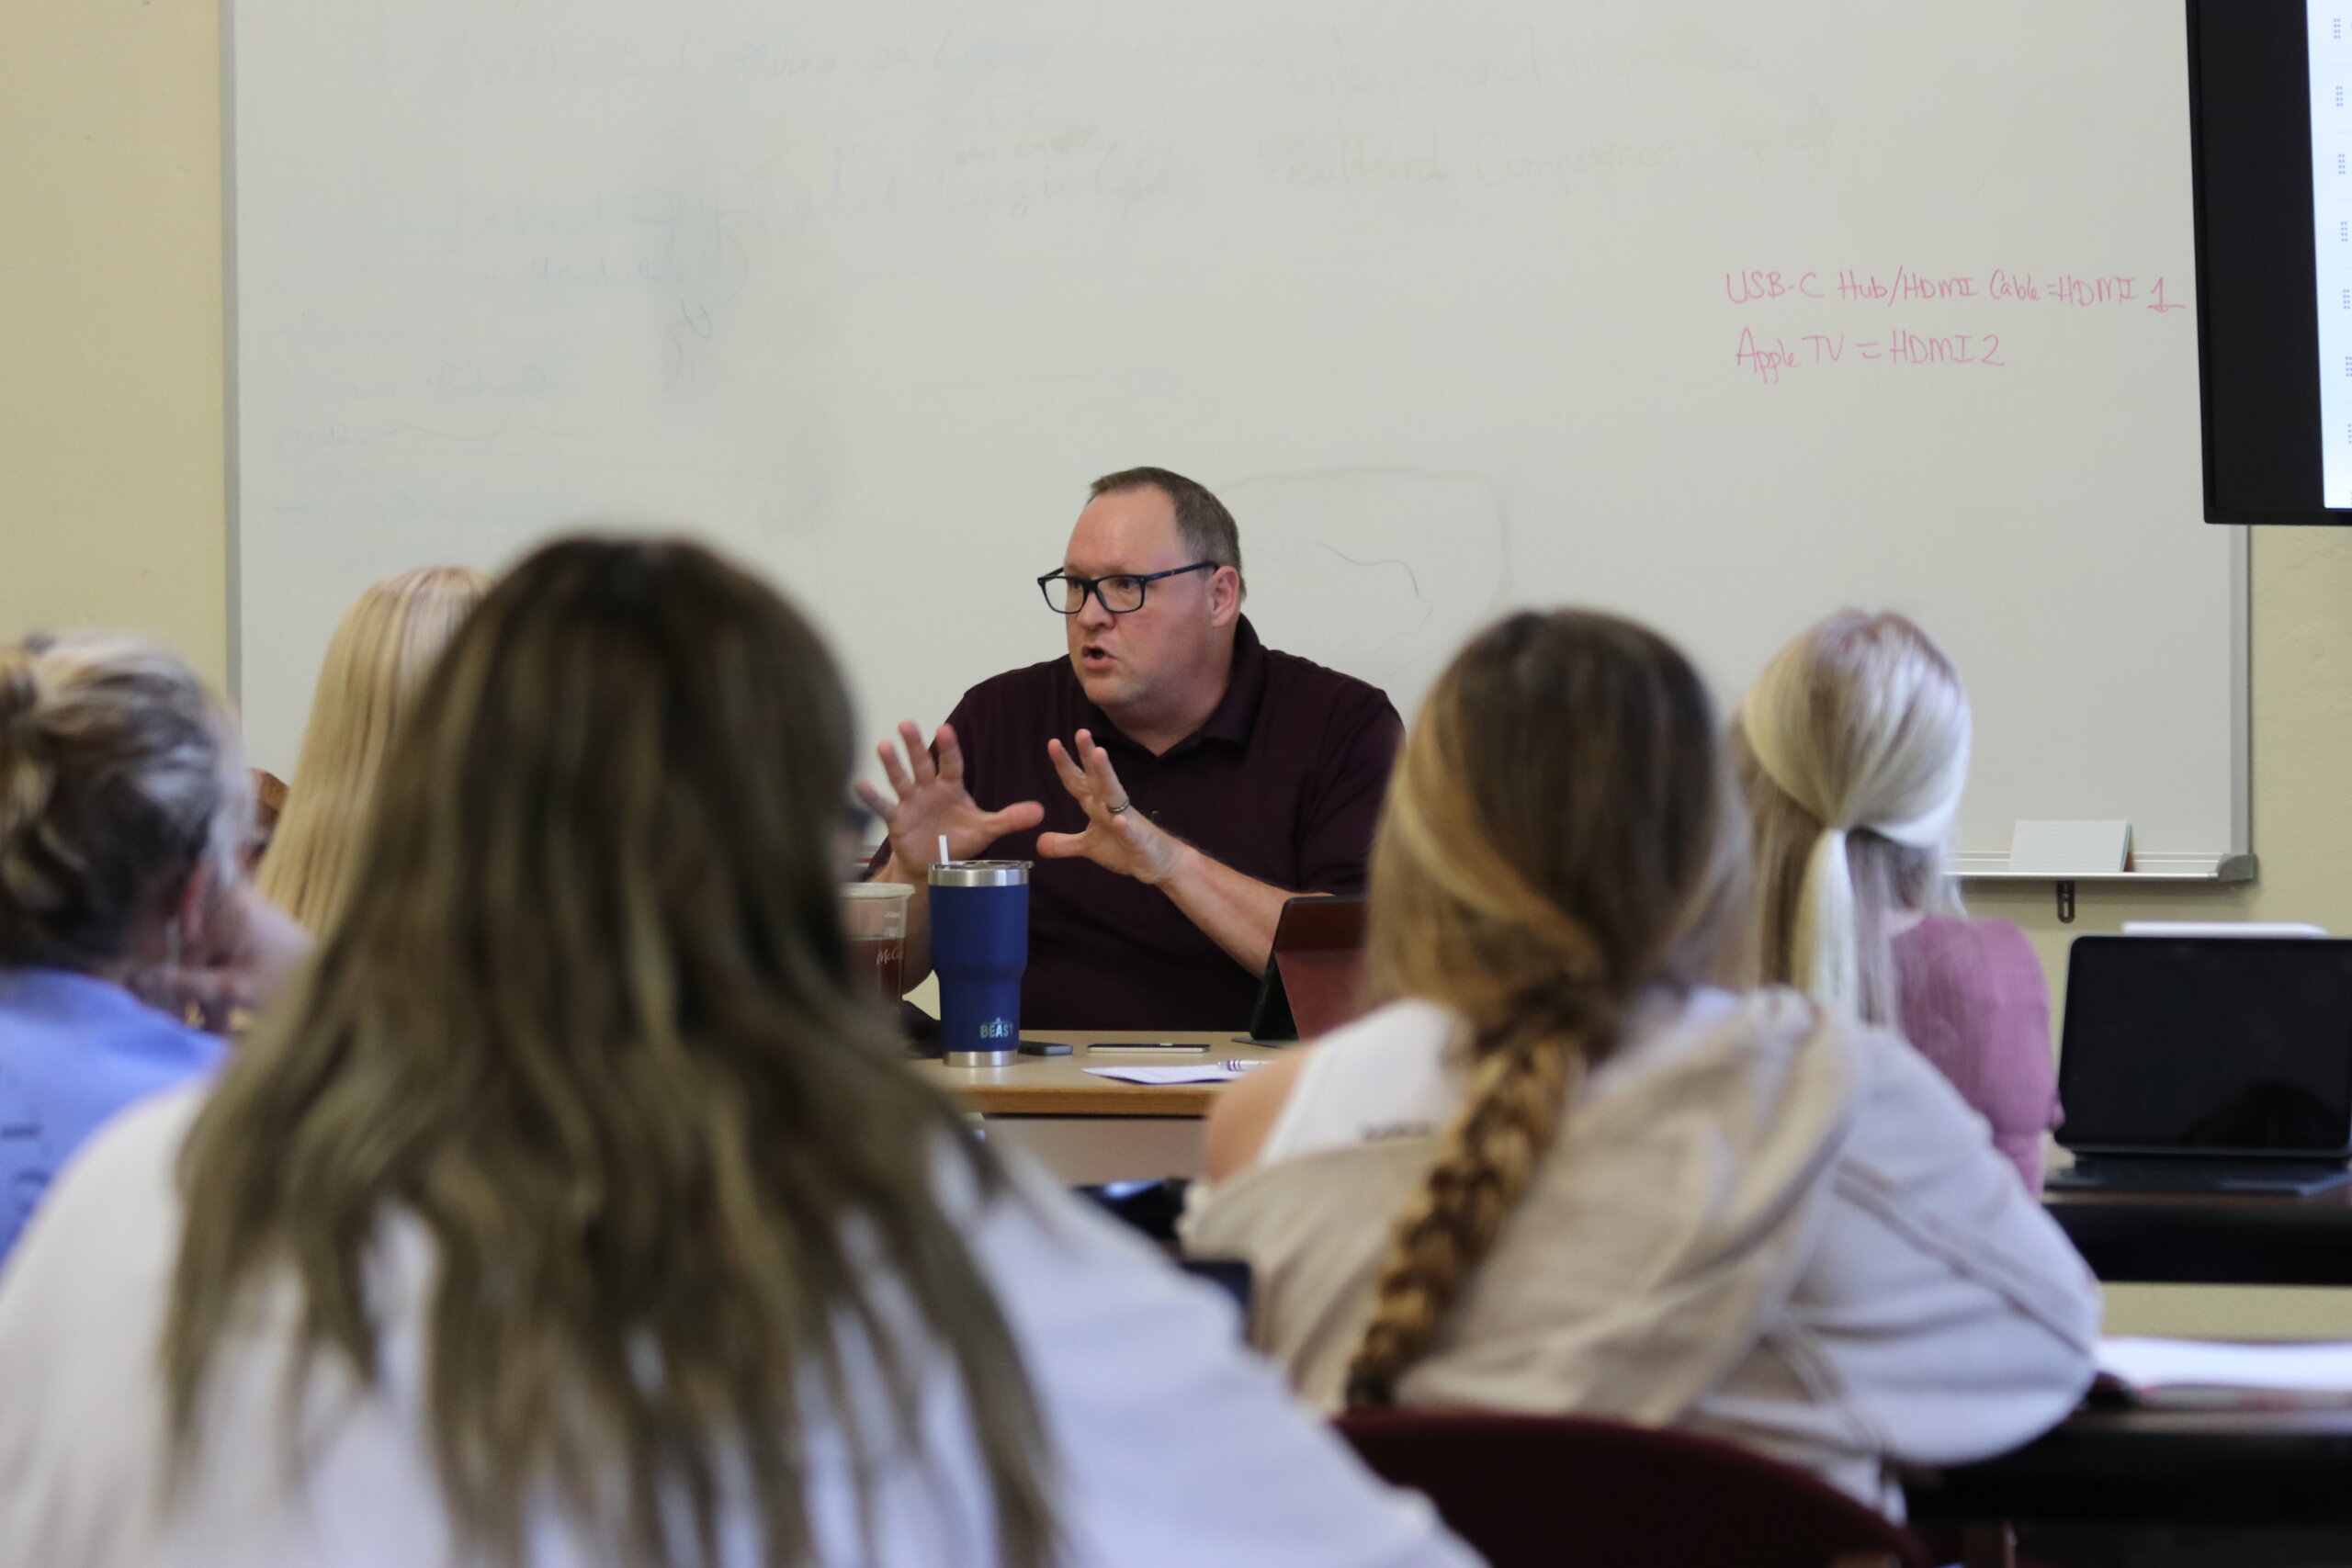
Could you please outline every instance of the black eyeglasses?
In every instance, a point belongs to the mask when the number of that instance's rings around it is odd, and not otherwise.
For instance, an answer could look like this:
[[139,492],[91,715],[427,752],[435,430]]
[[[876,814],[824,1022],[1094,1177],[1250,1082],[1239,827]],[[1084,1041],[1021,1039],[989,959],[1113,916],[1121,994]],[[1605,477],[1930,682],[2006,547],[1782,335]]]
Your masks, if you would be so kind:
[[1066,616],[1082,612],[1088,593],[1092,593],[1110,615],[1125,615],[1141,609],[1145,602],[1148,583],[1200,570],[1216,570],[1220,563],[1204,561],[1180,568],[1146,575],[1122,574],[1095,579],[1076,576],[1058,569],[1036,580],[1050,609]]

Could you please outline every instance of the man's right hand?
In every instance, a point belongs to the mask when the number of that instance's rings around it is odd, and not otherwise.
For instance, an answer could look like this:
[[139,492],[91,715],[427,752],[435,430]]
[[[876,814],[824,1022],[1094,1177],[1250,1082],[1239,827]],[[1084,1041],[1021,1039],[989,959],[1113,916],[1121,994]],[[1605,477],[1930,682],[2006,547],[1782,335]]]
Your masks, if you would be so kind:
[[939,837],[945,835],[952,857],[969,860],[1003,836],[1040,825],[1045,812],[1040,802],[1023,801],[994,812],[981,809],[964,785],[964,761],[952,726],[943,725],[937,732],[935,762],[914,722],[901,721],[898,744],[886,739],[876,752],[897,798],[894,803],[868,781],[857,781],[857,794],[886,824],[893,857],[886,876],[922,884],[928,867],[936,861]]

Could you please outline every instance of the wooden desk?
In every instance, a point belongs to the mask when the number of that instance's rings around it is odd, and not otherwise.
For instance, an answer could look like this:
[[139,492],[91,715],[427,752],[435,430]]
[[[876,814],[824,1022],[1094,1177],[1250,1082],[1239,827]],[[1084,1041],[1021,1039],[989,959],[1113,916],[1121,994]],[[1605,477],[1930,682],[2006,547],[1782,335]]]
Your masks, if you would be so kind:
[[[1094,1031],[1025,1031],[1023,1036],[1076,1046],[1068,1057],[1023,1056],[1005,1068],[963,1069],[927,1061],[920,1068],[1006,1141],[1024,1148],[1070,1184],[1197,1176],[1201,1161],[1199,1124],[1223,1085],[1138,1086],[1094,1077],[1085,1067],[1144,1063],[1145,1057],[1088,1055],[1087,1043],[1172,1040],[1208,1044],[1209,1052],[1188,1062],[1273,1058],[1288,1048],[1238,1044],[1232,1032]],[[2100,1192],[2047,1192],[2044,1203],[2099,1279],[2109,1282],[2352,1286],[2352,1185],[2309,1197]]]
[[2309,1196],[2046,1191],[2044,1204],[2101,1281],[2143,1283],[2352,1286],[2352,1185]]
[[[1228,1030],[1152,1032],[1146,1030],[1024,1030],[1025,1037],[1074,1045],[1071,1055],[1020,1055],[1010,1067],[950,1067],[944,1063],[922,1063],[920,1069],[1005,1141],[1024,1148],[1071,1185],[1200,1175],[1200,1125],[1224,1084],[1126,1084],[1089,1075],[1088,1068],[1147,1063],[1140,1055],[1087,1055],[1087,1043],[1179,1039],[1210,1046],[1187,1063],[1274,1059],[1290,1046],[1243,1046]],[[2352,1184],[2306,1199],[2236,1193],[2197,1198],[2171,1192],[2047,1192],[2041,1199],[2098,1277],[2112,1283],[2225,1283],[2229,1286],[2352,1286]]]
[[[1086,1068],[1144,1066],[1192,1066],[1231,1060],[1271,1060],[1286,1048],[1236,1043],[1236,1032],[1179,1032],[1023,1030],[1022,1038],[1073,1045],[1071,1055],[1059,1056],[1017,1056],[1012,1066],[998,1068],[952,1068],[936,1060],[921,1064],[922,1069],[967,1108],[985,1115],[1204,1117],[1223,1084],[1157,1086],[1134,1085],[1091,1075]],[[1085,1048],[1090,1043],[1133,1043],[1153,1042],[1200,1043],[1210,1047],[1205,1055],[1092,1055]]]
[[[938,1061],[919,1064],[920,1069],[978,1117],[987,1134],[1024,1150],[1072,1185],[1200,1174],[1202,1119],[1224,1086],[1216,1084],[1144,1086],[1091,1076],[1089,1067],[1273,1059],[1283,1048],[1237,1043],[1234,1032],[1024,1031],[1023,1038],[1073,1044],[1071,1055],[1018,1057],[1010,1067],[954,1069]],[[1205,1043],[1210,1050],[1199,1056],[1090,1055],[1084,1047],[1091,1043],[1141,1043],[1154,1040]]]

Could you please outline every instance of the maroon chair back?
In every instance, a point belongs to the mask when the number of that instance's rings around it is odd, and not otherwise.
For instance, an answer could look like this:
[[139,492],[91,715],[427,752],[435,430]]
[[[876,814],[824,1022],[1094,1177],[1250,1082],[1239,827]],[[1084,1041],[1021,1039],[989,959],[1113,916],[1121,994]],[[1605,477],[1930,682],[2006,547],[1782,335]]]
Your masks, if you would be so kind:
[[1581,1418],[1403,1411],[1345,1414],[1336,1424],[1371,1468],[1389,1481],[1426,1493],[1449,1526],[1498,1568],[1620,1568],[1645,1563],[1687,1568],[1827,1568],[1832,1562],[1888,1562],[1920,1568],[1929,1560],[1913,1534],[1813,1475],[1726,1443],[1686,1434]]

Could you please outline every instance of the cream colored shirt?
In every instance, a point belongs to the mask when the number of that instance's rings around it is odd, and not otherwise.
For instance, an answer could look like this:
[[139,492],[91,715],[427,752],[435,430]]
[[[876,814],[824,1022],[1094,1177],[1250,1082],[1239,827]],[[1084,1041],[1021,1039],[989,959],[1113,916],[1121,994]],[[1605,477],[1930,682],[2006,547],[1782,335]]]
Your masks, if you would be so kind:
[[[175,1505],[163,1501],[163,1404],[155,1357],[181,1221],[172,1168],[197,1100],[184,1094],[150,1101],[102,1132],[55,1186],[0,1277],[0,1563],[17,1568],[475,1568],[456,1547],[435,1476],[422,1390],[434,1247],[416,1221],[388,1224],[369,1277],[382,1327],[380,1383],[362,1390],[332,1356],[321,1363],[304,1414],[305,1464],[291,1465],[284,1441],[284,1377],[297,1300],[281,1280],[220,1346],[201,1424],[197,1470]],[[1143,1242],[1019,1166],[1013,1194],[983,1205],[967,1185],[943,1176],[942,1191],[1012,1327],[1057,1462],[1047,1489],[1067,1543],[1057,1568],[1473,1568],[1474,1557],[1442,1531],[1423,1498],[1385,1487],[1242,1347],[1229,1304],[1170,1269]],[[985,1477],[944,1353],[922,1370],[922,1455],[883,1455],[874,1474],[876,1539],[861,1551],[846,1446],[837,1423],[811,1415],[807,1474],[817,1563],[880,1568],[985,1568],[994,1561]],[[543,1501],[530,1508],[524,1558],[529,1568],[590,1568],[615,1562],[614,1551]],[[746,1506],[724,1506],[718,1554],[724,1568],[757,1562]]]
[[[2090,1382],[2100,1298],[2088,1270],[1991,1144],[1984,1125],[1925,1060],[1894,1037],[1825,1013],[1786,989],[1739,997],[1705,989],[1685,999],[1658,996],[1634,1010],[1619,1050],[1589,1075],[1490,1256],[1467,1282],[1432,1351],[1400,1381],[1400,1403],[1593,1415],[1711,1433],[1810,1469],[1868,1502],[1899,1510],[1888,1462],[1956,1463],[2011,1448],[2062,1418]],[[1186,1242],[1196,1256],[1246,1258],[1255,1273],[1254,1336],[1317,1404],[1338,1406],[1396,1215],[1419,1189],[1462,1091],[1449,1052],[1456,1021],[1431,1004],[1405,1001],[1384,1009],[1315,1046],[1253,1168],[1195,1196]]]

